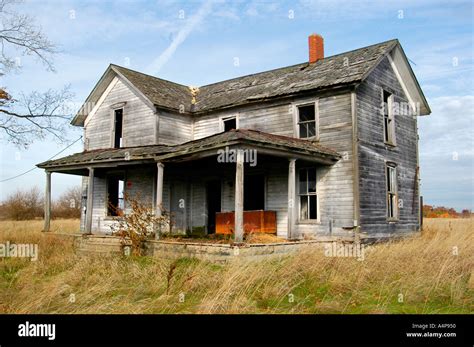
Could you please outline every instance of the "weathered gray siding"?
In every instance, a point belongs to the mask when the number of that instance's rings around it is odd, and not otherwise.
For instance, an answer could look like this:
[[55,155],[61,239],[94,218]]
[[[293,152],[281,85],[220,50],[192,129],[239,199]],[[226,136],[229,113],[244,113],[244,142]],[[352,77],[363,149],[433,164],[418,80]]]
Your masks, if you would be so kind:
[[127,147],[154,144],[155,140],[156,116],[153,109],[146,104],[143,99],[119,79],[115,85],[111,90],[95,113],[91,117],[85,127],[85,133],[87,149],[110,148],[112,145],[112,137],[114,122],[114,115],[111,106],[118,103],[126,102],[123,113],[123,145]]
[[[320,221],[316,224],[297,223],[300,235],[318,233],[316,234],[347,235],[347,231],[342,228],[351,228],[354,223],[354,211],[353,172],[352,129],[351,96],[350,91],[332,96],[319,98],[319,124],[320,144],[337,151],[342,155],[342,159],[332,166],[317,166],[317,190],[319,202]],[[297,162],[297,168],[304,165]]]
[[159,120],[158,129],[158,139],[157,143],[162,144],[166,144],[173,145],[178,144],[192,140],[192,125],[193,121],[191,116],[159,110],[158,113]]
[[[393,94],[395,103],[406,102],[408,101],[387,59],[385,59],[357,89],[357,102],[359,149],[360,195],[360,208],[361,230],[368,233],[372,236],[379,237],[388,236],[392,233],[404,231],[413,231],[417,229],[419,208],[418,194],[414,188],[416,184],[415,177],[417,162],[417,141],[416,118],[406,114],[395,115],[395,133],[397,146],[393,147],[384,144],[383,129],[383,117],[380,111],[382,100],[381,91],[383,87]],[[391,161],[397,164],[398,184],[398,196],[403,204],[399,210],[399,221],[388,223],[387,218],[387,205],[385,167],[385,161]]]

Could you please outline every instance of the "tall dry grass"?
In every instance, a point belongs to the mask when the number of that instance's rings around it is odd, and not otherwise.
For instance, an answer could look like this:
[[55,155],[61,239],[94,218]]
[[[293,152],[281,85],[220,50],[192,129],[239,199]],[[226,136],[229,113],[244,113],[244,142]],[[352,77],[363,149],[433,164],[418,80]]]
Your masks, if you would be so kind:
[[166,260],[147,257],[120,258],[108,256],[79,256],[74,254],[70,239],[52,234],[45,235],[31,227],[15,225],[18,230],[5,231],[1,224],[0,241],[39,243],[39,260],[35,262],[23,259],[0,259],[0,312],[7,313],[462,313],[474,312],[472,273],[474,258],[473,220],[425,220],[425,230],[420,237],[372,246],[365,254],[365,260],[325,257],[323,249],[309,248],[298,254],[281,259],[266,259],[262,261],[238,261],[225,265],[218,265],[192,259]]

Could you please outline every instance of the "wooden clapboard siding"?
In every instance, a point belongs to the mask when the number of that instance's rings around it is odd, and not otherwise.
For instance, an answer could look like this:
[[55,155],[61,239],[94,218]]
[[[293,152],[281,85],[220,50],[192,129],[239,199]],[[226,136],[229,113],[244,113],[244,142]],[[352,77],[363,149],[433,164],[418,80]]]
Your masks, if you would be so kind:
[[87,141],[89,150],[101,148],[110,148],[112,145],[112,135],[114,123],[113,112],[111,106],[119,103],[126,102],[123,113],[123,145],[128,147],[155,144],[156,116],[153,109],[150,108],[139,95],[131,89],[119,78],[115,85],[92,116],[85,127],[85,134]]
[[164,144],[173,145],[183,143],[192,140],[192,125],[193,121],[191,116],[159,110],[158,113],[159,120],[158,129],[158,135],[157,144]]
[[206,188],[204,182],[197,180],[193,180],[192,185],[191,183],[192,194],[190,210],[190,223],[193,228],[201,228],[205,226],[207,221],[206,214],[207,214],[206,207]]
[[252,129],[274,134],[289,136],[293,136],[293,124],[291,108],[289,104],[277,105],[270,104],[265,107],[260,106],[254,109],[249,109],[245,111],[239,112],[239,128]]
[[[351,95],[350,92],[319,98],[319,143],[340,153],[344,157],[332,166],[317,165],[317,190],[319,205],[319,223],[311,223],[299,222],[299,215],[297,221],[297,228],[300,235],[309,234],[330,234],[335,235],[348,233],[342,228],[354,226],[354,212],[353,169],[352,132]],[[297,169],[306,165],[297,162]],[[332,220],[332,229],[328,226]]]
[[[395,134],[397,147],[384,146],[383,129],[383,117],[380,110],[382,100],[381,91],[383,87],[394,95],[394,102],[408,102],[407,98],[404,93],[388,60],[384,59],[364,82],[357,88],[357,106],[359,147],[359,176],[361,230],[373,236],[387,236],[393,233],[416,230],[418,226],[419,203],[417,193],[414,188],[417,162],[417,140],[416,119],[411,115],[395,115]],[[385,168],[385,161],[391,161],[397,164],[398,197],[403,201],[403,208],[399,208],[399,221],[394,223],[387,223],[387,206]],[[415,206],[411,205],[415,196]]]
[[82,198],[87,196],[87,185],[88,177],[84,176],[82,176],[81,185],[81,199],[80,204],[81,208],[80,225],[80,233],[84,232],[85,228],[85,221],[86,217],[85,213],[86,209],[86,200]]
[[203,116],[196,116],[194,120],[194,139],[198,139],[218,133],[222,131],[221,124],[221,119],[234,116],[238,117],[238,124],[239,128],[256,130],[269,133],[288,136],[293,136],[293,116],[290,102],[281,103],[281,101],[277,103],[267,103],[258,105],[241,107],[233,110],[227,110]]
[[[154,179],[155,175],[152,167],[138,167],[124,170],[126,180],[125,185],[125,193],[132,198],[139,198],[149,206],[153,206],[154,192]],[[107,233],[111,232],[110,226],[115,223],[112,217],[107,216],[107,172],[96,172],[97,175],[94,179],[93,204],[92,225],[92,232]],[[84,223],[85,215],[83,212],[81,220],[81,230],[84,230]],[[87,190],[87,177],[83,181],[83,189]],[[125,211],[130,211],[125,203]]]
[[288,228],[288,165],[276,165],[272,167],[272,171],[266,175],[266,197],[265,204],[267,210],[276,211],[277,236],[286,237]]

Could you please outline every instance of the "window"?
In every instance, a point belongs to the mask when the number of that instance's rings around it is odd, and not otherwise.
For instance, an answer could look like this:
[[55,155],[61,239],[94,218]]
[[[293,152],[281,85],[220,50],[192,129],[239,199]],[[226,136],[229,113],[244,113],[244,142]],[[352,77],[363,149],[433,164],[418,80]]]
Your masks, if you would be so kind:
[[114,148],[121,148],[123,145],[123,140],[122,136],[123,132],[123,109],[116,109],[114,112],[114,121],[115,119],[114,128]]
[[233,129],[237,129],[237,124],[236,117],[231,117],[233,118],[229,118],[223,119],[224,130],[225,132],[229,131]]
[[386,165],[387,195],[387,216],[389,220],[396,220],[398,217],[397,194],[397,177],[396,166],[392,164]]
[[124,174],[115,174],[107,176],[107,206],[108,216],[120,216],[123,214],[124,206]]
[[297,107],[298,111],[298,116],[299,138],[309,138],[317,136],[316,129],[316,119],[315,104],[310,105],[306,105]]
[[393,113],[393,95],[383,89],[383,105],[382,105],[384,124],[384,142],[394,145],[395,143],[395,133]]
[[317,204],[316,181],[316,168],[302,168],[299,172],[299,188],[300,210],[300,220],[314,220],[318,219],[317,210]]

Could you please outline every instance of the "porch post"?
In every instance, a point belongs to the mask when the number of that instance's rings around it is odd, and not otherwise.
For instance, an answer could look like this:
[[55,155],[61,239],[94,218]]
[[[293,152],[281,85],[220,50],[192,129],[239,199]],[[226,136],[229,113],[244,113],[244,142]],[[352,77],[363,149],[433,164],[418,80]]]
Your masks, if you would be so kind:
[[90,167],[88,168],[89,172],[88,180],[87,195],[86,217],[85,226],[85,233],[88,234],[92,234],[92,222],[93,206],[94,178],[94,168]]
[[296,159],[291,158],[289,161],[288,184],[288,225],[287,238],[292,239],[296,237],[295,223],[296,219],[295,212],[295,207],[297,202],[296,199],[296,190],[295,192],[296,184]]
[[[162,215],[163,193],[163,186],[164,168],[164,164],[158,161],[157,166],[157,175],[156,190],[155,213],[155,217],[160,218]],[[161,226],[159,225],[155,227],[155,239],[159,239],[160,238]]]
[[51,208],[51,173],[50,171],[46,171],[46,182],[45,191],[44,212],[44,226],[43,231],[45,232],[49,232],[50,230]]
[[242,150],[238,148],[237,153],[236,168],[235,191],[235,229],[234,233],[235,237],[235,242],[238,243],[243,242],[244,227],[243,224],[243,211],[244,189],[244,154]]

